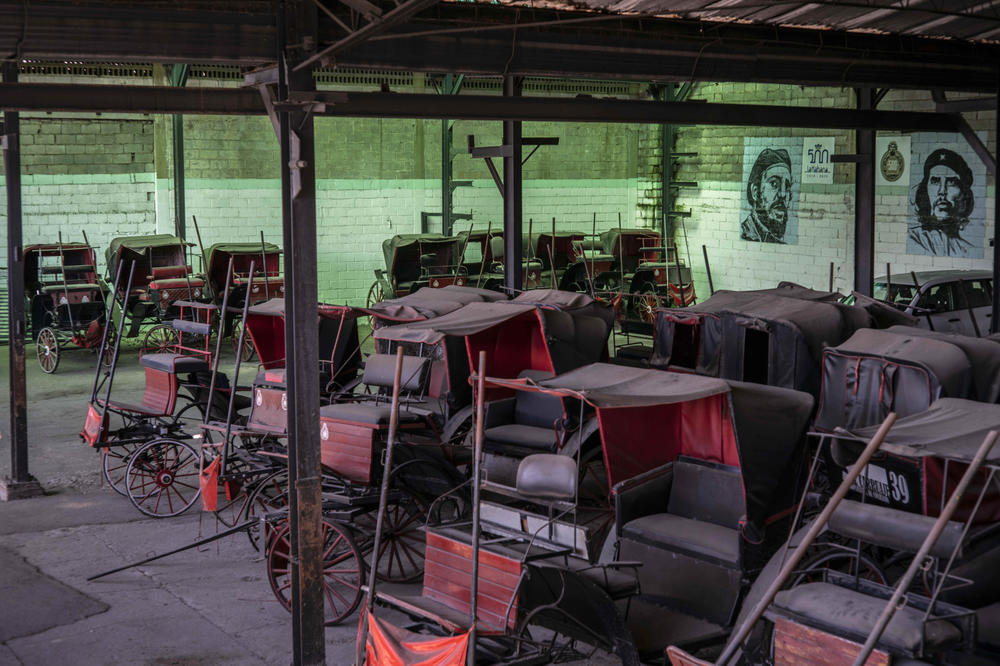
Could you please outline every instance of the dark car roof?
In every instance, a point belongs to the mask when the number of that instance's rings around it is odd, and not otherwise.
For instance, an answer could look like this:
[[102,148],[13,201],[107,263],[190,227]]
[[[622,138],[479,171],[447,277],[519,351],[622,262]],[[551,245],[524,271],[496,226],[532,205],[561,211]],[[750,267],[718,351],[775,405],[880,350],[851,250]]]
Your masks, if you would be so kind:
[[[935,283],[961,279],[979,279],[992,278],[992,272],[984,269],[974,270],[943,269],[939,270],[914,271],[918,282],[921,286],[930,283]],[[913,285],[913,275],[909,273],[890,274],[890,283]],[[875,278],[875,283],[885,283],[887,278],[883,275]]]

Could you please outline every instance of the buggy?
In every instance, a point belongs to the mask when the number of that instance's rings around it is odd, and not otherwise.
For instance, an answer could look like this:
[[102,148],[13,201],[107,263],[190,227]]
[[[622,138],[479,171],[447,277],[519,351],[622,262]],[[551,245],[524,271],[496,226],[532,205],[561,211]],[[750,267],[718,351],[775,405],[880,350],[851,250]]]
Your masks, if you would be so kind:
[[462,242],[459,237],[429,234],[401,234],[385,240],[382,245],[386,269],[375,269],[375,280],[368,292],[367,305],[371,306],[384,300],[404,296],[423,287],[439,288],[449,285],[465,285],[468,280],[468,271],[462,264],[461,250]]
[[95,250],[87,243],[63,243],[61,237],[57,244],[30,245],[24,248],[25,291],[31,320],[32,337],[36,342],[36,352],[40,367],[47,375],[57,371],[61,349],[70,344],[83,349],[94,349],[100,346],[104,331],[107,288],[97,274]]
[[[108,275],[116,274],[119,266],[135,266],[135,274],[130,291],[116,293],[115,298],[123,304],[120,313],[129,320],[129,328],[123,331],[127,337],[132,338],[138,336],[143,325],[149,323],[158,324],[177,317],[177,311],[173,304],[178,300],[202,300],[207,298],[205,282],[202,276],[193,275],[188,255],[189,244],[177,236],[160,234],[147,236],[118,237],[112,240],[106,251]],[[148,344],[144,341],[143,348],[163,347],[159,344]]]

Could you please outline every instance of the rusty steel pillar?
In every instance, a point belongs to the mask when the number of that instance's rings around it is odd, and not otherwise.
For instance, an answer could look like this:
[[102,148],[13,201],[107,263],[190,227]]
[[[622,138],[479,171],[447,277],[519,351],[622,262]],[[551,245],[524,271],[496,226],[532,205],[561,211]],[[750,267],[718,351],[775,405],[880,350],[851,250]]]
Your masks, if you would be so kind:
[[285,320],[286,387],[288,411],[289,490],[291,533],[293,664],[320,665],[325,663],[325,639],[322,553],[322,510],[320,461],[317,304],[318,300],[317,269],[315,161],[313,109],[306,103],[295,103],[296,95],[316,90],[312,74],[308,68],[295,73],[292,68],[315,50],[316,6],[311,3],[294,3],[279,6],[279,42],[290,46],[279,45],[277,103],[281,104],[278,126],[282,165],[282,215],[286,281]]
[[[19,113],[4,112],[2,141],[7,203],[7,256],[10,414],[9,433],[11,456],[11,477],[0,479],[0,500],[4,501],[34,496],[43,493],[40,484],[30,475],[28,463],[26,362],[25,357],[25,321],[24,266],[22,240],[21,168],[19,141]],[[2,65],[3,83],[16,83],[18,76],[18,62],[7,62]]]
[[[855,168],[855,240],[854,263],[854,289],[864,295],[871,296],[874,282],[875,241],[875,130],[862,128],[856,129],[855,151],[857,160]],[[860,88],[856,90],[858,110],[873,110],[875,105],[875,96],[872,88]]]

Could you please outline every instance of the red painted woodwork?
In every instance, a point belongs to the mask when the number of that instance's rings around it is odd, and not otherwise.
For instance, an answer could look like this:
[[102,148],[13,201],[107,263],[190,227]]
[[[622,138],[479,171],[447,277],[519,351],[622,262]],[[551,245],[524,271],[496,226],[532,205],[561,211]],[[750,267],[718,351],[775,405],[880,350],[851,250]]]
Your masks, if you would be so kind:
[[[466,344],[471,368],[477,367],[479,351],[486,351],[489,362],[486,372],[492,377],[507,378],[516,378],[523,370],[530,369],[555,372],[544,335],[540,310],[536,309],[508,320],[499,326],[493,326],[483,331],[466,337]],[[513,395],[513,390],[487,386],[485,399],[489,401],[499,399]]]
[[320,436],[321,440],[321,464],[350,481],[367,484],[371,483],[373,472],[373,452],[376,441],[375,435],[377,431],[370,427],[321,418]]
[[248,428],[260,427],[270,431],[278,430],[285,431],[287,427],[287,408],[286,395],[283,389],[264,387],[254,387],[252,412],[248,422]]
[[[835,635],[779,617],[775,624],[774,637],[774,666],[851,666],[858,655],[862,645]],[[865,662],[867,666],[888,666],[890,662],[888,654],[875,649]]]
[[[423,596],[443,604],[459,612],[470,613],[471,587],[472,550],[471,545],[437,532],[427,531],[426,536],[427,541],[423,590]],[[511,629],[515,626],[517,614],[517,588],[521,573],[521,564],[518,559],[481,548],[479,554],[478,621],[497,627],[503,627],[506,622]],[[507,617],[507,606],[511,604],[511,611]]]

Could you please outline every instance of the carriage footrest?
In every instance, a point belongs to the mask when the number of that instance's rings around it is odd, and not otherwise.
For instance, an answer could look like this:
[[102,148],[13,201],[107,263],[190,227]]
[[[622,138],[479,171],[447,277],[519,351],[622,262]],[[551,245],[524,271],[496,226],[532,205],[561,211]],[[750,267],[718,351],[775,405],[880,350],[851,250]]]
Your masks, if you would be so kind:
[[[409,615],[434,622],[452,634],[463,633],[470,628],[469,615],[458,611],[440,602],[421,596],[394,595],[384,592],[376,592],[376,599],[381,603],[397,609]],[[504,635],[504,629],[479,620],[477,624],[477,634],[482,635]]]

